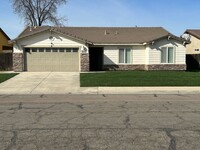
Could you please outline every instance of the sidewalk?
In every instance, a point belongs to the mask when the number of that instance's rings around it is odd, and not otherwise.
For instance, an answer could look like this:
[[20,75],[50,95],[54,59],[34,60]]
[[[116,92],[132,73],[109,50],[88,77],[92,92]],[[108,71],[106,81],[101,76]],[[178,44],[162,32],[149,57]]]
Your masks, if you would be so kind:
[[98,94],[200,94],[200,87],[98,87]]
[[69,87],[64,89],[60,88],[50,88],[47,90],[38,90],[34,92],[30,92],[23,88],[20,90],[13,90],[12,88],[12,91],[8,90],[1,90],[0,88],[0,94],[3,95],[26,95],[49,94],[96,94],[94,95],[99,94],[200,94],[200,87],[87,87],[71,88]]

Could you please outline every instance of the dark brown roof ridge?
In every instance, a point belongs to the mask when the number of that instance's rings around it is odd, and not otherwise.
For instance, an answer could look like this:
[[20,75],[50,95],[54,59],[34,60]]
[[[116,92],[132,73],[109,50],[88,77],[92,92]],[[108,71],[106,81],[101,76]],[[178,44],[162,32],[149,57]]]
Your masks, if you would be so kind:
[[[62,27],[58,26],[51,26],[49,27],[56,28],[161,28],[165,29],[162,27],[152,27],[154,26],[150,27],[133,27],[129,26],[125,27],[119,26],[120,27],[114,26],[60,26]],[[42,27],[41,25],[40,27]]]

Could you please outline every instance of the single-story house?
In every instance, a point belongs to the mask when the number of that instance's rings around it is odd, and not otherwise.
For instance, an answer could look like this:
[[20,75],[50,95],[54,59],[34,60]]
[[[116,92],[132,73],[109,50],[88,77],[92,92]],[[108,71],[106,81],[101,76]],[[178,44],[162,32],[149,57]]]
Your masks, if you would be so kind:
[[190,41],[191,42],[186,45],[186,54],[187,58],[186,60],[188,69],[199,69],[200,67],[200,30],[194,29],[187,29],[183,35],[182,34],[183,39],[184,37],[185,39]]
[[27,27],[18,37],[11,41],[14,45],[13,62],[14,71],[56,71],[85,72],[90,71],[113,70],[186,70],[186,63],[185,58],[186,50],[185,46],[186,40],[173,35],[161,27],[60,27],[43,26],[39,27]]
[[10,38],[9,37],[0,27],[0,70],[10,70],[8,71],[12,70],[12,51],[13,49],[12,44],[9,43]]

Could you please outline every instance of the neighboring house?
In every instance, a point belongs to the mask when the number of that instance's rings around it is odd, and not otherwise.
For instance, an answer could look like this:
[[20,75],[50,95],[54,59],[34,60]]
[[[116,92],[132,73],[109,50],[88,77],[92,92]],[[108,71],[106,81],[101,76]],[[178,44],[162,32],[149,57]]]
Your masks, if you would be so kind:
[[45,26],[41,27],[27,27],[16,39],[12,40],[14,47],[13,59],[14,71],[72,71],[77,72],[109,70],[186,70],[185,56],[186,52],[184,39],[177,37],[160,27],[56,27]]
[[12,44],[11,44],[8,42],[10,39],[6,33],[0,28],[0,70],[12,70],[12,51],[13,49]]
[[190,40],[190,43],[186,45],[186,49],[187,61],[187,68],[190,69],[199,69],[200,67],[200,30],[189,29],[187,30],[186,30],[184,34],[183,33],[182,37],[188,39],[186,40]]
[[13,48],[11,43],[10,45],[8,42],[10,39],[6,33],[0,28],[0,53],[12,53]]

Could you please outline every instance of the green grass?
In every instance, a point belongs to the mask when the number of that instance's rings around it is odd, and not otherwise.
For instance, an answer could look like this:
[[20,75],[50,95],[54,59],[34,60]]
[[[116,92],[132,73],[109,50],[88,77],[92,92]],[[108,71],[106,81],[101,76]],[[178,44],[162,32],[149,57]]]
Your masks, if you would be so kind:
[[107,86],[200,86],[200,72],[198,71],[183,72],[181,71],[117,71],[115,72],[95,73],[81,73],[80,76],[80,81],[81,87],[88,87]]
[[10,73],[6,74],[8,73],[2,73],[4,74],[0,74],[0,83],[1,83],[17,75],[17,73]]

